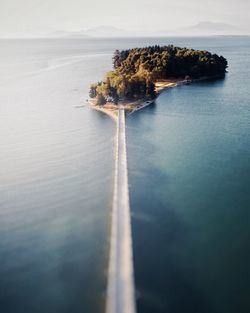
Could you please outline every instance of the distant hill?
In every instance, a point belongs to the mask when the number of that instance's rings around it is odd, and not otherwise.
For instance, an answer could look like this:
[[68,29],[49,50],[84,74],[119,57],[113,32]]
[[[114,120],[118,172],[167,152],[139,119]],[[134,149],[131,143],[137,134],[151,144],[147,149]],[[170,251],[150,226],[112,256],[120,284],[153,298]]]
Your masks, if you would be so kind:
[[176,35],[186,35],[197,36],[216,35],[239,35],[246,34],[246,32],[242,29],[230,24],[212,22],[208,21],[204,21],[189,27],[177,29],[174,33]]
[[83,30],[75,31],[56,31],[49,34],[48,33],[48,37],[55,38],[89,38],[93,37],[95,38],[99,38],[132,37],[140,37],[171,36],[200,36],[223,35],[245,35],[248,33],[246,31],[238,27],[229,24],[212,22],[208,21],[204,21],[192,26],[181,28],[174,30],[166,30],[162,29],[157,31],[158,30],[144,31],[143,30],[131,31],[122,29],[109,25],[104,25],[91,28]]
[[55,31],[50,33],[45,37],[52,38],[65,38],[70,37],[83,38],[90,37],[84,32],[86,31]]
[[103,25],[101,26],[96,27],[88,29],[87,29],[85,33],[90,36],[95,37],[124,37],[134,35],[130,32],[110,25]]
[[122,37],[131,36],[134,34],[131,32],[108,25],[103,25],[98,27],[90,28],[85,30],[75,31],[58,31],[52,32],[48,34],[48,37],[53,38],[61,38],[66,37],[71,38],[102,37]]

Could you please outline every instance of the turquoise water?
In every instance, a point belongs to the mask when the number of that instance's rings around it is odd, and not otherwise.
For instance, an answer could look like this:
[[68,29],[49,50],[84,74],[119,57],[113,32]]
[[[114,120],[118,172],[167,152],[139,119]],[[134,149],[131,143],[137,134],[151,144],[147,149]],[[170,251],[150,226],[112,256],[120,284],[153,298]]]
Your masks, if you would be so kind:
[[[249,268],[250,258],[250,192],[250,90],[248,84],[250,61],[250,39],[228,39],[215,49],[227,58],[230,66],[225,80],[210,81],[183,86],[163,92],[152,106],[129,117],[127,121],[127,129],[130,193],[133,216],[135,274],[138,291],[138,313],[159,312],[181,313],[186,312],[232,313],[237,312],[246,313],[250,311],[250,272]],[[213,50],[214,40],[210,38],[201,42],[199,48]]]
[[250,313],[249,291],[250,263],[249,231],[250,227],[249,170],[250,147],[249,142],[249,106],[250,92],[248,87],[250,55],[250,38],[211,37],[207,38],[168,38],[120,39],[0,40],[0,143],[0,312],[7,313],[41,312],[52,313],[100,313],[104,311],[108,249],[114,166],[113,162],[115,126],[112,120],[99,112],[91,111],[85,104],[90,83],[100,80],[111,67],[111,56],[115,49],[154,44],[174,44],[213,51],[222,54],[228,59],[230,67],[226,79],[179,87],[162,93],[155,104],[127,118],[128,169],[131,201],[138,313],[236,313]]

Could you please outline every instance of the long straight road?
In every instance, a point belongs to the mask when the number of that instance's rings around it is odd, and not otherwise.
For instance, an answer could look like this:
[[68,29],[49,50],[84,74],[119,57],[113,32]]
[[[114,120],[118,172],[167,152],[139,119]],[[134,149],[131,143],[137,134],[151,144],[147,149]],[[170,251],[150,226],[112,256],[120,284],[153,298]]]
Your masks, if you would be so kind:
[[109,262],[108,287],[106,313],[136,313],[135,302],[135,292],[133,266],[132,240],[131,231],[131,222],[129,200],[127,164],[126,144],[125,123],[125,114],[123,106],[119,105],[117,127],[116,147],[115,168],[114,193],[113,200],[112,220],[111,227],[111,238]]

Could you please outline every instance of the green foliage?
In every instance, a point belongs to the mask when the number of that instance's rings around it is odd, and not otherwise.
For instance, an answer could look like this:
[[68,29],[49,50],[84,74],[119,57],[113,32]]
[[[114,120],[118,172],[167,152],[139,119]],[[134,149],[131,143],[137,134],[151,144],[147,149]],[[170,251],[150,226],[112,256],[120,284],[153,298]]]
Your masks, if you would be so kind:
[[97,104],[100,105],[104,105],[106,102],[106,100],[104,96],[100,93],[98,94],[97,95]]
[[117,103],[119,99],[128,99],[148,97],[155,97],[155,90],[154,83],[158,80],[172,78],[181,78],[190,77],[190,79],[205,76],[213,76],[222,74],[226,72],[227,65],[227,61],[224,57],[213,54],[207,51],[203,51],[176,47],[172,45],[161,47],[157,45],[143,48],[136,48],[122,51],[116,50],[113,57],[114,70],[107,73],[104,81],[95,85],[91,85],[90,92],[90,97],[102,96],[105,100],[112,101]]

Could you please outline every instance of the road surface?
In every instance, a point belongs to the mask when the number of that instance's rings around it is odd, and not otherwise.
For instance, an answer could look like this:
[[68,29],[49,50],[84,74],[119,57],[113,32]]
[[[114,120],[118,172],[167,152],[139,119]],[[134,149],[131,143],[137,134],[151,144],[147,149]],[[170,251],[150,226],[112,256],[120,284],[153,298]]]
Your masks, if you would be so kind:
[[125,114],[123,106],[119,105],[117,128],[116,146],[115,169],[114,191],[111,228],[111,237],[109,263],[108,282],[106,313],[136,313],[135,302],[135,290],[134,283],[133,262],[131,225],[128,184],[127,165],[126,143],[125,124]]

